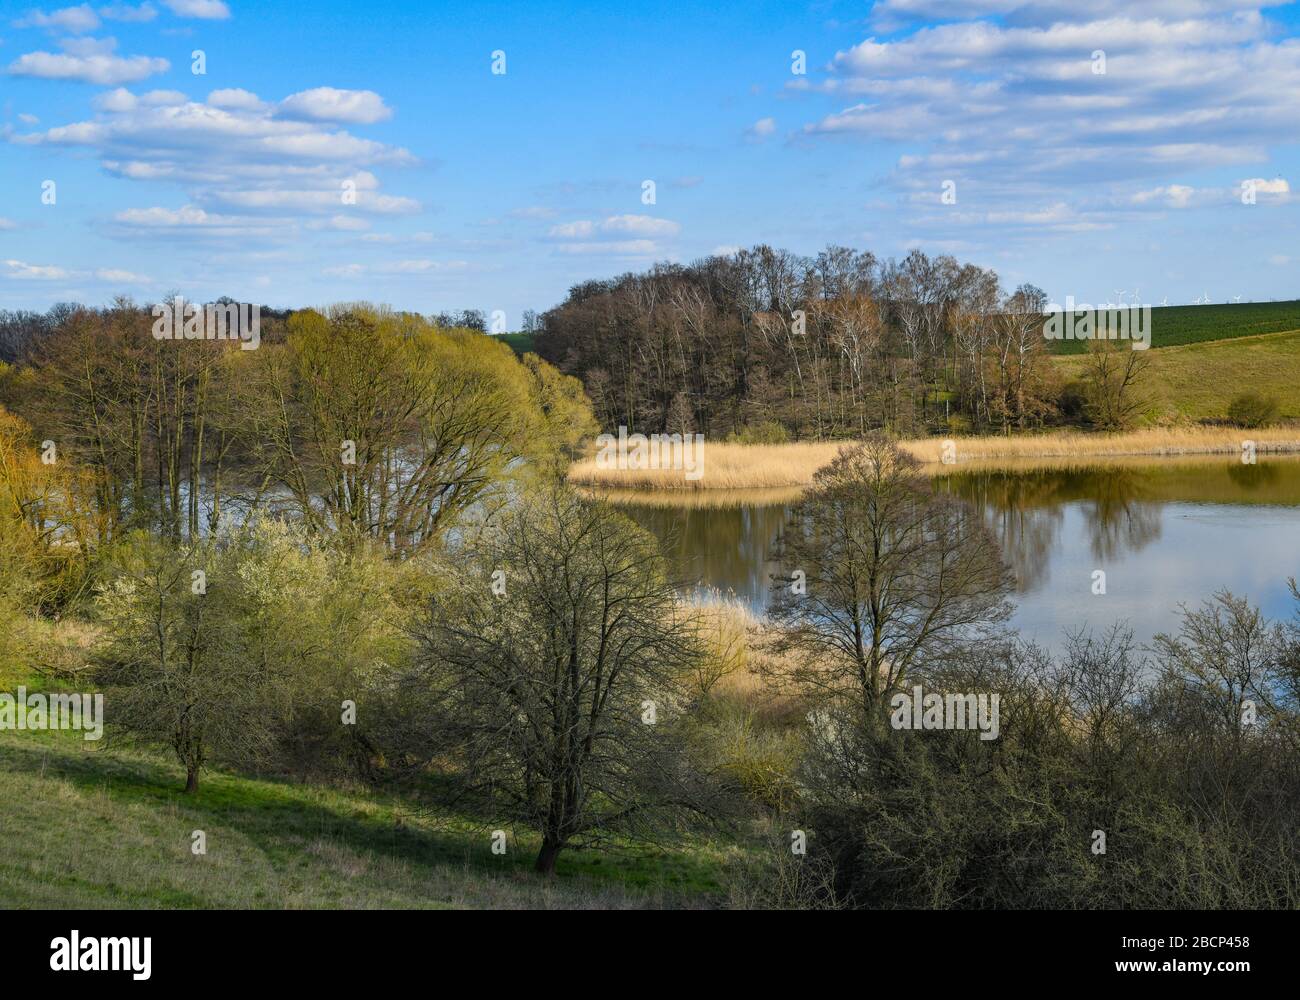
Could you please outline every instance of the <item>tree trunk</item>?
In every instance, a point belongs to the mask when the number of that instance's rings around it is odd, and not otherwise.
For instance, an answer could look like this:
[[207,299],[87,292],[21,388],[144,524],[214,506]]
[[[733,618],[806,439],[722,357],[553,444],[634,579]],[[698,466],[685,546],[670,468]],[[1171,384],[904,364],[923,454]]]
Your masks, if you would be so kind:
[[544,840],[535,864],[535,871],[540,874],[548,876],[554,875],[557,858],[563,846]]
[[198,787],[198,768],[194,766],[187,767],[187,778],[185,791],[188,795],[196,792]]

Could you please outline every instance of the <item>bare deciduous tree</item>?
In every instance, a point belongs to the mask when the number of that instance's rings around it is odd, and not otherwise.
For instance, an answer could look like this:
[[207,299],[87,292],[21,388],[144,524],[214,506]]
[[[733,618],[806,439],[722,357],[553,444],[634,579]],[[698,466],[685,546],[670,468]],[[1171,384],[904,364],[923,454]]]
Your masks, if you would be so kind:
[[669,582],[654,538],[608,506],[554,485],[512,507],[458,572],[456,582],[437,599],[423,636],[424,656],[418,684],[440,706],[433,723],[447,738],[446,752],[459,765],[456,777],[462,788],[492,792],[495,807],[542,835],[536,870],[552,874],[559,853],[571,844],[591,842],[616,832],[647,837],[687,812],[702,810],[704,800],[683,768],[677,738],[682,692],[701,653],[692,622]]
[[805,654],[808,666],[799,668],[803,681],[835,693],[854,692],[868,714],[917,667],[939,661],[963,644],[989,637],[1011,612],[1007,602],[1008,576],[994,542],[976,513],[954,498],[932,492],[915,459],[881,436],[873,436],[861,445],[843,448],[835,460],[817,473],[778,542],[776,555],[784,570],[773,579],[770,617],[785,628],[775,639],[776,647]]

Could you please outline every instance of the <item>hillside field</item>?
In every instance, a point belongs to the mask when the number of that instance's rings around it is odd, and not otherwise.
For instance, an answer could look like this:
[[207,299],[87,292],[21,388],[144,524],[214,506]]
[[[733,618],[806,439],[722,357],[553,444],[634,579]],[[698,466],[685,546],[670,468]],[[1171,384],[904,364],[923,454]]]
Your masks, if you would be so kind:
[[[1300,299],[1279,302],[1151,307],[1152,348],[1162,348],[1300,330]],[[1053,353],[1065,355],[1083,354],[1087,348],[1087,342],[1079,340],[1059,340],[1048,342]]]
[[[1145,385],[1153,403],[1149,414],[1157,419],[1174,417],[1195,421],[1224,421],[1229,403],[1238,394],[1251,391],[1275,398],[1279,402],[1278,419],[1282,422],[1300,420],[1300,329],[1282,333],[1214,340],[1149,351],[1150,365]],[[1069,378],[1082,372],[1084,357],[1063,357],[1055,360]]]

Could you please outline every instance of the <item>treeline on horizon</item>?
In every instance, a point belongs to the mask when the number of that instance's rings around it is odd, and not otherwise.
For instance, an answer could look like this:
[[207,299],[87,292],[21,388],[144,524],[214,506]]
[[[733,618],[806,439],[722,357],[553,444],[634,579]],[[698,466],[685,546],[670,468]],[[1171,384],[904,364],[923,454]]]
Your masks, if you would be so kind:
[[993,270],[913,249],[903,260],[881,260],[872,253],[833,245],[811,257],[761,245],[686,265],[658,264],[647,271],[575,285],[561,304],[542,314],[533,349],[564,372],[581,378],[603,428],[646,432],[691,430],[717,438],[772,442],[795,438],[833,439],[882,430],[899,435],[1024,430],[1064,424],[1113,429],[1131,425],[1142,413],[1141,376],[1146,357],[1122,344],[1095,342],[1084,378],[1067,383],[1052,364],[1042,327],[1047,296],[1033,284],[1006,291]]

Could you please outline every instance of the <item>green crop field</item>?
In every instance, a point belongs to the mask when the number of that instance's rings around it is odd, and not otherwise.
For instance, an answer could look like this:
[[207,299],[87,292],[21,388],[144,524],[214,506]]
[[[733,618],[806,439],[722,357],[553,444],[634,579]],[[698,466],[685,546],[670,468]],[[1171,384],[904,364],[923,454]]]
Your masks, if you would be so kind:
[[[1277,302],[1172,306],[1151,308],[1152,347],[1158,348],[1183,345],[1295,330],[1300,330],[1300,299]],[[1052,352],[1060,354],[1078,354],[1086,351],[1088,342],[1079,340],[1049,341]]]

